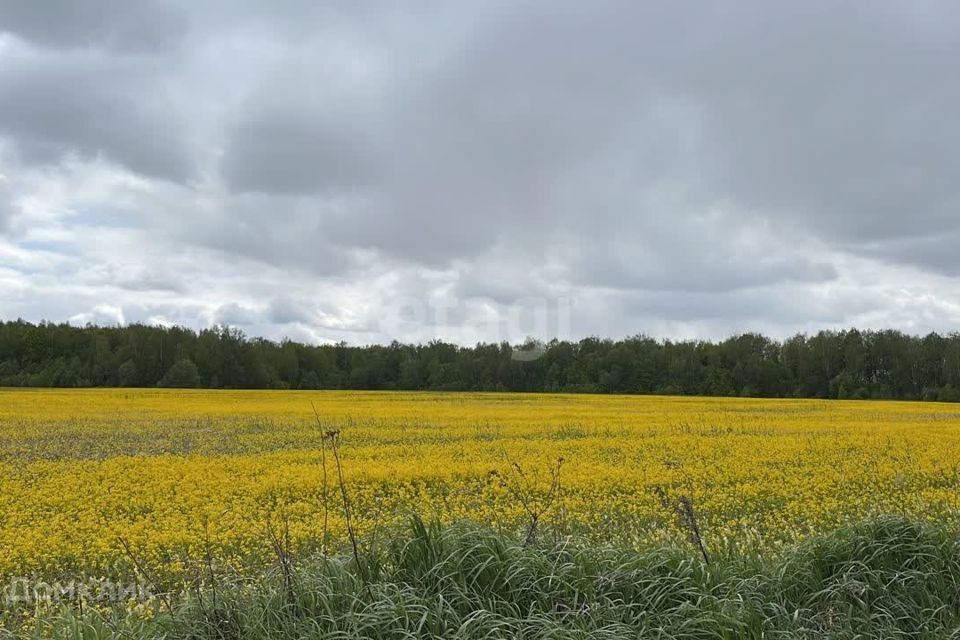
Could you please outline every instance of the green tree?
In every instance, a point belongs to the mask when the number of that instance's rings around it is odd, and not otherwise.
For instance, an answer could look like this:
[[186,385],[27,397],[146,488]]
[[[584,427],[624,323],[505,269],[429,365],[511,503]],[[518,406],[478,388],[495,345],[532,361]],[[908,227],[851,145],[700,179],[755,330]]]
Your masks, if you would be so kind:
[[133,387],[139,385],[139,373],[136,363],[132,360],[127,360],[118,368],[117,375],[119,387]]
[[163,378],[159,381],[158,386],[172,388],[195,388],[200,386],[200,375],[198,367],[189,359],[181,359],[171,366]]

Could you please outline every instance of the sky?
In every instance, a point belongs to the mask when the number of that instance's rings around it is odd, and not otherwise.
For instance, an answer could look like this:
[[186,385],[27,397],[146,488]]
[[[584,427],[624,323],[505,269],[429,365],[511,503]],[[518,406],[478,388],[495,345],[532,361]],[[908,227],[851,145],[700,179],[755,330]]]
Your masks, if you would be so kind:
[[844,2],[524,1],[222,0],[49,0],[0,3],[0,319],[106,324],[229,325],[273,339],[362,344],[439,339],[459,342],[644,335],[712,339],[754,330],[774,337],[848,327],[950,332],[960,328],[960,84],[960,7],[954,2]]

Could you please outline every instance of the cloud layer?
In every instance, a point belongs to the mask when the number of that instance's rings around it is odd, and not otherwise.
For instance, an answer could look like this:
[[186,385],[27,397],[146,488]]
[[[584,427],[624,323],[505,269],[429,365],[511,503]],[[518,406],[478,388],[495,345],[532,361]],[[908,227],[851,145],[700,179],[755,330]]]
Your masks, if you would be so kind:
[[256,334],[316,341],[459,340],[646,333],[674,337],[714,337],[754,329],[775,335],[848,325],[950,331],[960,323],[960,153],[960,88],[951,69],[960,52],[960,11],[948,2],[773,5],[755,0],[713,5],[673,2],[280,3],[99,2],[89,7],[64,1],[0,6],[0,303],[0,317],[104,322],[231,323]]

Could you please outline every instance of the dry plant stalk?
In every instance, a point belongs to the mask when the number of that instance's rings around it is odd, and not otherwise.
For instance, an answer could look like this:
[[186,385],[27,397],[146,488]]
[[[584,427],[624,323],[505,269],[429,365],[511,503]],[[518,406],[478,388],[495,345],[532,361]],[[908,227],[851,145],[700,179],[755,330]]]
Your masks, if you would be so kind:
[[323,522],[321,546],[321,550],[324,555],[328,555],[329,523],[328,484],[328,480],[326,458],[326,440],[330,432],[325,432],[320,416],[313,402],[311,402],[311,407],[313,411],[318,428],[321,434],[321,456],[322,478],[322,492]]
[[497,477],[501,483],[522,506],[529,519],[525,537],[524,546],[529,546],[535,542],[537,535],[540,519],[551,507],[559,494],[560,488],[561,469],[564,462],[564,457],[558,457],[554,466],[551,470],[551,484],[545,497],[541,500],[536,500],[527,477],[519,463],[512,460],[504,452],[504,456],[514,474],[510,477],[506,477],[495,471],[491,472],[492,476]]
[[710,565],[710,559],[704,543],[701,529],[694,508],[692,499],[682,493],[676,502],[672,501],[666,490],[662,486],[657,486],[652,489],[659,499],[663,507],[675,515],[681,528],[687,532],[689,541],[697,547],[706,565]]
[[[122,536],[118,536],[117,538],[127,557],[131,560],[138,572],[146,578],[149,584],[156,586],[159,584],[146,569],[133,552],[129,544]],[[168,612],[172,613],[173,609],[167,595],[160,591],[157,596],[166,607]]]
[[295,569],[289,526],[289,519],[285,512],[281,514],[282,530],[279,536],[274,529],[271,518],[268,513],[267,522],[267,534],[278,562],[284,591],[291,606],[296,606],[297,601],[294,581]]

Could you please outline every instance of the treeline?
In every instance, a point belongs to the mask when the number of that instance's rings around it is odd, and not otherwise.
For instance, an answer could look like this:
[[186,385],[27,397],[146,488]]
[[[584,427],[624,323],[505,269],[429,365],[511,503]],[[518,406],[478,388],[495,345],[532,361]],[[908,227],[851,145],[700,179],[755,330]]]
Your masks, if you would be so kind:
[[528,343],[515,347],[505,343],[463,347],[442,342],[364,346],[300,344],[247,338],[239,329],[219,327],[198,332],[183,328],[147,326],[105,327],[14,321],[0,323],[0,386],[49,387],[197,387],[220,388],[523,391],[777,397],[907,399],[960,401],[960,334],[912,336],[896,331],[823,331],[812,336],[798,335],[781,342],[754,334],[736,336],[720,342],[655,340],[641,335],[621,340],[588,338],[575,342]]

